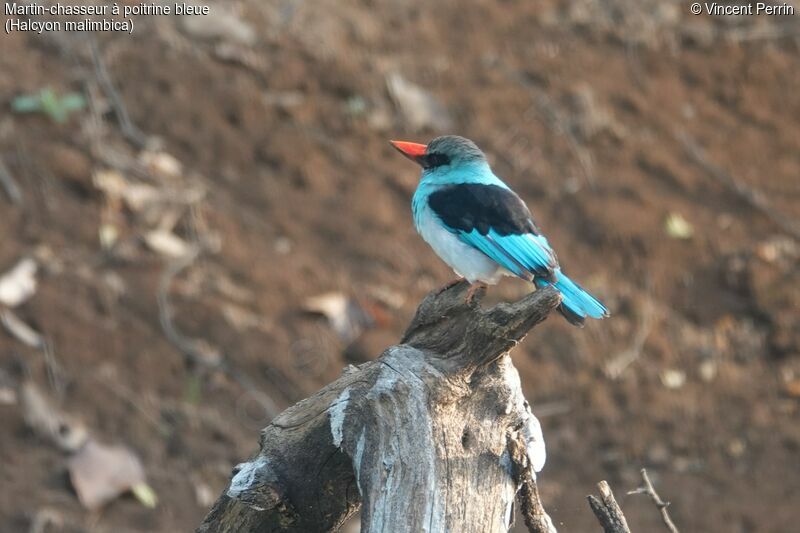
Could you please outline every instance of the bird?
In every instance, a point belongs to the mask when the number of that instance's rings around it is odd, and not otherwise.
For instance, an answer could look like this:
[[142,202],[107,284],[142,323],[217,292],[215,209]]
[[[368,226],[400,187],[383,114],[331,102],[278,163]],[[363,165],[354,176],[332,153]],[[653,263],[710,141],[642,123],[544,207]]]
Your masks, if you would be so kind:
[[[494,174],[485,155],[473,141],[457,135],[446,135],[435,138],[427,144],[403,141],[390,141],[391,145],[406,157],[421,166],[421,177],[412,199],[413,222],[417,231],[443,261],[471,284],[466,300],[471,301],[476,290],[497,283],[503,276],[515,276],[532,283],[538,288],[552,286],[560,292],[562,299],[558,309],[570,324],[582,326],[587,318],[600,319],[610,316],[607,308],[596,298],[567,276],[561,269],[556,255],[547,239],[536,224],[527,205],[507,184]],[[459,278],[445,287],[458,283]]]

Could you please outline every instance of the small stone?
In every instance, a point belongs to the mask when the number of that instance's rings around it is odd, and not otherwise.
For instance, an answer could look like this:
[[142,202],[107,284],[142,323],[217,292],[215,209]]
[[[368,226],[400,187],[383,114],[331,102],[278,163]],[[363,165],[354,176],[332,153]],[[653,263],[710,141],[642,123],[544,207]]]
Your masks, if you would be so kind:
[[702,380],[707,383],[713,381],[717,374],[718,367],[716,362],[712,360],[704,360],[699,366],[699,374]]
[[660,377],[662,384],[669,389],[680,389],[686,384],[686,374],[684,371],[675,369],[667,369],[661,372]]
[[739,458],[743,455],[746,450],[746,444],[740,438],[735,438],[728,443],[728,453],[734,458]]
[[288,255],[292,251],[293,245],[292,241],[287,237],[280,237],[275,240],[273,247],[276,253],[280,255]]

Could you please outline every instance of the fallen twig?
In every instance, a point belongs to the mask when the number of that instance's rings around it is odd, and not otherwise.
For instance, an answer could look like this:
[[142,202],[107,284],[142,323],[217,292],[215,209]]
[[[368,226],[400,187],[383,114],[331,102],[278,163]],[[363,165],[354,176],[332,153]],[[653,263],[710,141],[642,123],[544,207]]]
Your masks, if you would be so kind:
[[595,187],[594,160],[592,153],[576,136],[567,124],[568,120],[564,118],[564,112],[559,109],[555,102],[545,93],[537,90],[537,94],[535,102],[540,111],[545,117],[551,128],[564,137],[567,141],[570,149],[577,160],[583,172],[584,177],[591,187]]
[[56,359],[54,350],[51,342],[44,336],[35,330],[20,318],[10,309],[0,309],[0,323],[9,334],[19,341],[28,346],[42,352],[48,379],[53,390],[58,397],[62,397],[64,393],[65,387],[62,369]]
[[592,510],[602,526],[605,533],[631,533],[624,515],[621,509],[615,499],[610,487],[606,481],[601,481],[598,485],[600,495],[600,499],[592,495],[586,496]]
[[63,530],[66,524],[64,516],[58,511],[52,508],[44,507],[36,511],[31,521],[28,531],[28,533],[46,533],[52,525],[54,530]]
[[171,433],[169,426],[162,422],[157,414],[153,413],[150,409],[146,408],[140,400],[139,395],[129,388],[117,378],[116,373],[108,371],[106,369],[94,373],[90,376],[93,381],[103,386],[109,391],[127,403],[139,413],[142,419],[155,429],[160,436],[167,436]]
[[146,135],[134,125],[130,117],[122,99],[115,87],[108,72],[97,46],[96,40],[90,35],[89,40],[96,77],[104,93],[109,100],[112,107],[119,122],[123,135],[138,148],[146,147],[147,141]]
[[723,37],[732,42],[744,42],[772,40],[787,38],[792,38],[800,36],[800,29],[795,25],[785,25],[781,26],[773,25],[768,27],[733,28],[722,33]]
[[0,309],[0,323],[5,327],[6,331],[19,341],[32,348],[39,349],[44,347],[45,341],[41,334],[34,329],[20,318],[10,309]]
[[8,169],[1,157],[0,158],[0,184],[11,202],[16,205],[22,204],[23,199],[21,190],[13,176]]
[[48,441],[63,451],[72,453],[78,450],[85,444],[89,437],[89,431],[83,422],[61,409],[49,395],[45,393],[32,381],[24,381],[20,386],[18,394],[22,415],[26,425],[39,437]]
[[172,319],[173,313],[169,295],[170,287],[176,276],[193,264],[200,254],[200,250],[196,248],[191,253],[170,262],[164,271],[160,279],[157,298],[158,302],[160,323],[167,339],[174,345],[193,363],[199,366],[216,369],[220,367],[222,362],[221,357],[217,350],[200,340],[189,338],[177,330]]
[[727,187],[749,205],[766,216],[783,230],[795,238],[800,240],[800,223],[777,211],[761,191],[740,181],[713,162],[708,159],[704,151],[695,140],[687,132],[679,130],[675,133],[675,137],[679,140],[687,153],[694,163],[723,185]]
[[85,117],[86,129],[93,157],[98,157],[98,153],[105,144],[103,141],[104,127],[98,102],[101,90],[96,80],[87,75],[84,81],[84,89],[87,96],[87,104],[88,112]]
[[640,471],[644,484],[644,486],[632,491],[628,491],[628,495],[639,494],[647,494],[660,511],[664,523],[671,533],[679,533],[679,531],[670,518],[667,508],[670,504],[669,502],[664,502],[656,492],[653,485],[650,480],[646,470],[644,468]]
[[533,103],[539,114],[543,116],[548,127],[566,139],[568,146],[581,168],[584,178],[591,187],[595,186],[594,160],[591,150],[584,145],[576,136],[568,124],[568,119],[564,116],[565,112],[544,92],[524,78],[515,70],[505,65],[500,66],[507,78],[517,83],[530,92]]
[[54,349],[52,344],[46,337],[41,348],[47,372],[48,379],[53,390],[54,390],[58,397],[63,397],[65,390],[63,371],[56,358]]
[[203,340],[190,338],[181,333],[174,324],[172,307],[169,296],[169,291],[175,277],[194,263],[199,256],[202,248],[198,245],[191,254],[172,261],[167,267],[161,277],[157,296],[158,302],[160,323],[167,339],[181,351],[188,360],[199,367],[223,372],[236,382],[255,399],[271,420],[279,411],[276,404],[272,398],[257,389],[253,381],[245,374],[229,366],[223,353]]
[[643,309],[640,314],[639,324],[630,346],[606,363],[604,367],[605,374],[612,379],[616,379],[620,377],[628,367],[640,357],[646,341],[650,334],[655,320],[655,306],[649,290],[648,295]]

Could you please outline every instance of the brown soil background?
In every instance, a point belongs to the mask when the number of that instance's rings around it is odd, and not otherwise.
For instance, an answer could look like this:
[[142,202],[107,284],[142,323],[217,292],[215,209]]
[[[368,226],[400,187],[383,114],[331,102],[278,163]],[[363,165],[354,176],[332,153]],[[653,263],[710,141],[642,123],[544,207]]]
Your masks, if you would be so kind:
[[[539,479],[545,504],[561,531],[598,531],[584,498],[604,478],[616,489],[634,532],[660,531],[659,515],[645,497],[624,495],[639,485],[638,468],[647,467],[681,531],[791,532],[800,521],[800,251],[788,225],[800,218],[800,46],[798,17],[693,17],[682,3],[617,1],[390,2],[257,2],[212,3],[212,18],[224,13],[255,30],[252,40],[231,30],[189,29],[175,17],[138,17],[133,35],[97,35],[98,48],[134,124],[183,164],[181,175],[164,178],[138,164],[141,149],[125,139],[96,82],[86,35],[0,35],[0,153],[25,194],[20,206],[0,194],[0,273],[24,256],[36,256],[41,266],[38,293],[15,312],[52,341],[62,393],[50,389],[43,355],[0,332],[0,378],[15,384],[26,372],[105,442],[125,442],[140,455],[160,502],[154,511],[125,496],[96,513],[84,512],[68,482],[63,454],[25,428],[18,404],[0,405],[0,531],[26,531],[43,509],[61,516],[47,531],[187,531],[199,524],[207,508],[197,490],[220,494],[232,468],[257,448],[257,430],[266,422],[255,395],[229,374],[197,367],[166,337],[160,324],[157,294],[167,261],[142,242],[153,221],[111,201],[93,185],[93,173],[116,168],[128,180],[164,187],[201,186],[206,196],[181,214],[175,231],[188,241],[202,238],[216,244],[177,276],[170,290],[179,331],[222,351],[227,364],[284,409],[337,377],[345,365],[373,358],[397,339],[424,294],[453,277],[413,230],[409,207],[418,172],[387,145],[390,137],[424,142],[444,131],[410,128],[387,91],[386,77],[395,72],[432,93],[452,115],[451,132],[471,137],[490,155],[496,171],[526,200],[568,271],[607,303],[614,317],[578,330],[555,315],[532,333],[514,354],[527,396],[542,419],[549,459]],[[380,308],[380,324],[346,347],[324,321],[301,311],[305,299],[332,290],[358,297]],[[94,90],[96,113],[78,112],[65,124],[9,110],[13,97],[49,86],[58,92]],[[759,210],[690,155],[691,147],[769,205]],[[677,212],[695,228],[691,239],[670,238],[664,220]],[[514,299],[531,289],[508,279],[489,292],[494,299]],[[616,380],[607,375],[607,365],[631,348],[639,354]],[[98,236],[104,223],[118,228],[118,242],[103,249]],[[676,374],[686,382],[666,386]]]

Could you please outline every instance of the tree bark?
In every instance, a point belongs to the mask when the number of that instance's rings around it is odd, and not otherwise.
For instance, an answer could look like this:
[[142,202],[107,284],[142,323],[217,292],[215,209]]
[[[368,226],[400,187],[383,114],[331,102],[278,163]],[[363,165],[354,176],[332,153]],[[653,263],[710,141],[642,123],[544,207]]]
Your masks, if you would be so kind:
[[545,449],[540,427],[521,391],[519,376],[509,357],[510,350],[561,301],[556,290],[543,288],[511,304],[502,303],[487,309],[479,307],[482,292],[468,302],[466,281],[425,297],[400,343],[387,349],[377,360],[346,369],[341,378],[280,414],[262,431],[259,454],[234,468],[232,480],[199,527],[197,532],[335,531],[361,507],[361,532],[440,532],[506,532],[512,523],[514,498],[519,494],[530,531],[552,532],[556,531],[538,499],[534,473],[544,465]]
[[600,495],[599,499],[592,495],[586,496],[589,504],[596,517],[603,528],[604,533],[631,533],[624,515],[614,496],[609,484],[604,480],[597,484]]

